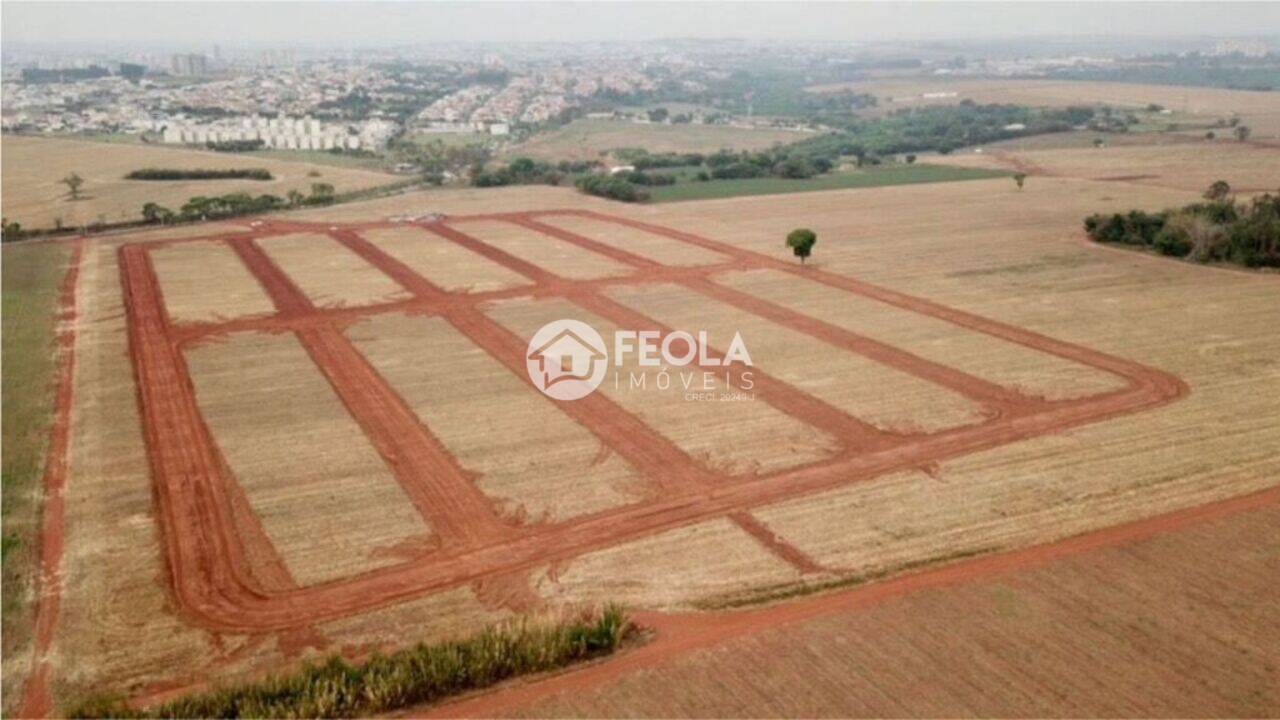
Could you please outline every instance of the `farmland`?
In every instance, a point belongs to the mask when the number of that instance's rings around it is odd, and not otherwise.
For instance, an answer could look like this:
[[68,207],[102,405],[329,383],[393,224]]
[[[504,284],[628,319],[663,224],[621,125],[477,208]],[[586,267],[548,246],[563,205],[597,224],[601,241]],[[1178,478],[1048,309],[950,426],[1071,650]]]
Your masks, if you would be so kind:
[[[1110,176],[1144,174],[1092,166],[1033,177],[1021,191],[1007,177],[639,206],[619,205],[551,186],[432,191],[291,214],[80,241],[74,296],[76,369],[61,417],[71,419],[58,562],[60,606],[35,648],[48,672],[26,698],[28,710],[107,689],[151,701],[209,681],[253,678],[331,652],[351,657],[459,635],[518,614],[618,601],[673,619],[897,575],[910,569],[1005,554],[1262,491],[1280,474],[1280,337],[1257,330],[1275,322],[1275,276],[1217,271],[1087,245],[1078,229],[1085,214],[1186,204],[1201,188]],[[542,323],[573,315],[599,329],[708,330],[714,356],[736,330],[752,353],[750,400],[693,403],[680,391],[606,384],[582,401],[551,402],[525,376],[526,341]],[[1051,599],[1091,570],[1076,566],[1019,579],[1012,592],[1027,606],[1076,617]],[[910,624],[911,607],[947,607],[929,596],[851,621],[856,637],[880,637]],[[787,255],[781,238],[800,225],[818,233],[815,255],[804,268]],[[1259,186],[1280,184],[1274,166],[1232,156]],[[954,715],[970,701],[958,686],[926,711]],[[718,390],[746,390],[741,366],[716,379]],[[982,584],[962,603],[1000,612],[977,601],[1004,592]],[[587,714],[609,714],[608,704],[583,696]],[[743,658],[786,641],[770,635]]]
[[924,164],[912,165],[894,165],[855,170],[843,170],[806,179],[758,178],[714,180],[700,182],[687,179],[672,185],[659,186],[646,189],[654,203],[747,196],[875,187],[981,179],[1004,176],[1011,173],[998,167],[986,169]]
[[[1036,106],[1057,106],[1101,104],[1122,108],[1139,109],[1155,104],[1178,113],[1212,120],[1234,116],[1253,128],[1255,138],[1280,138],[1280,93],[1255,91],[1107,82],[1030,80],[953,80],[929,78],[878,79],[870,82],[811,87],[810,91],[827,92],[850,89],[873,94],[881,99],[881,110],[930,104],[952,104],[967,100],[979,103],[1002,103]],[[923,98],[924,93],[956,93],[952,96]]]
[[1129,145],[1099,149],[1091,147],[1042,149],[994,146],[981,153],[961,152],[948,156],[930,158],[928,162],[958,167],[1001,168],[1025,172],[1033,176],[1060,176],[1106,182],[1117,182],[1173,188],[1190,191],[1203,190],[1216,180],[1226,180],[1237,192],[1250,193],[1274,191],[1280,188],[1275,167],[1280,161],[1280,148],[1224,140],[1211,142],[1201,141],[1185,143]]
[[[139,220],[144,203],[155,202],[176,210],[192,196],[208,196],[239,192],[284,196],[291,190],[308,191],[312,183],[328,183],[341,193],[395,182],[394,176],[368,171],[257,157],[238,157],[234,154],[183,150],[134,144],[106,143],[9,135],[3,135],[4,216],[7,220],[20,222],[26,229],[51,228],[60,223],[68,228],[98,223],[107,224]],[[123,179],[126,174],[146,167],[227,169],[238,168],[266,168],[275,178],[268,181],[240,180],[148,182]],[[74,172],[84,179],[81,199],[69,200],[67,187],[58,181]]]
[[[53,411],[58,347],[54,344],[58,327],[59,292],[70,255],[69,247],[49,244],[33,244],[3,247],[3,346],[4,350],[3,403],[3,585],[4,651],[6,655],[30,642],[34,572],[39,562],[39,528],[37,523],[41,494],[40,480],[50,439],[50,427]],[[18,693],[17,675],[7,673],[4,678],[4,694]]]
[[578,119],[552,132],[535,136],[523,143],[511,147],[505,152],[512,157],[527,157],[556,161],[565,159],[582,160],[598,160],[602,154],[624,148],[643,148],[651,152],[714,152],[721,149],[754,150],[804,139],[808,134],[791,130],[742,128],[724,125],[678,124],[646,124],[600,119]]

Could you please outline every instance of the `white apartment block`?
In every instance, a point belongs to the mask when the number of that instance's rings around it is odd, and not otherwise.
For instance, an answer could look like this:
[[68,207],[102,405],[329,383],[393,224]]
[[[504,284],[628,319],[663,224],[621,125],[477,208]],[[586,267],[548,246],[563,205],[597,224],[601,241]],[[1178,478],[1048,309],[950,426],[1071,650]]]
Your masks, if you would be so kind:
[[166,144],[204,144],[210,142],[221,142],[261,140],[266,148],[297,150],[327,150],[337,148],[354,149],[383,147],[397,129],[397,124],[377,119],[358,123],[327,123],[315,118],[265,118],[258,115],[212,121],[207,123],[175,118],[163,124],[162,139]]

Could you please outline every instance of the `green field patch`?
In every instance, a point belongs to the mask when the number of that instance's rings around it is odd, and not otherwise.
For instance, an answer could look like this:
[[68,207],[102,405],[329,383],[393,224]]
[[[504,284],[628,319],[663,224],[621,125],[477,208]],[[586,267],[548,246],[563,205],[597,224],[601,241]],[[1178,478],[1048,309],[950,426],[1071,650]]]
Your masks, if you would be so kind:
[[885,166],[838,172],[805,179],[765,178],[733,179],[702,181],[682,179],[673,185],[648,188],[652,202],[666,202],[832,190],[985,179],[1008,176],[1013,173],[1002,170],[915,164]]

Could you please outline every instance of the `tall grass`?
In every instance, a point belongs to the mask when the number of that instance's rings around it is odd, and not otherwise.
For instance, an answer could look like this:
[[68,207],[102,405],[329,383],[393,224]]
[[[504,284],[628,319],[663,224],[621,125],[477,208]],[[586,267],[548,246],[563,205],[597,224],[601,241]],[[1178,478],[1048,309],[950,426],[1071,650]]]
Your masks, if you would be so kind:
[[318,665],[308,665],[298,672],[194,694],[139,710],[113,698],[95,698],[70,710],[70,717],[204,718],[345,717],[365,716],[437,700],[466,691],[483,688],[517,675],[547,671],[614,652],[634,629],[621,608],[611,605],[596,613],[559,623],[544,623],[522,620],[488,628],[476,635],[459,641],[420,645],[388,655],[375,655],[361,664],[351,664],[336,655]]

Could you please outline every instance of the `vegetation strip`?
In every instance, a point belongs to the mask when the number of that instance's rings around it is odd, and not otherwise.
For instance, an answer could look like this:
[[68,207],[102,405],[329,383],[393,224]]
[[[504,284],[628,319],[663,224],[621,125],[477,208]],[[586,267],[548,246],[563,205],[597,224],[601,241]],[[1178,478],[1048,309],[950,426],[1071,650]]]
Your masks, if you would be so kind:
[[690,182],[653,188],[649,192],[650,200],[655,203],[748,196],[876,187],[885,187],[901,185],[986,179],[1010,176],[1007,171],[919,164],[915,165],[893,165],[863,170],[833,173],[805,179],[753,178]]
[[[42,474],[50,439],[60,355],[54,352],[58,329],[60,280],[64,287],[72,246],[65,243],[36,243],[3,249],[3,333],[2,413],[3,445],[3,582],[3,654],[12,658],[31,638],[34,620],[32,587],[39,567],[39,530]],[[16,672],[4,687],[17,699],[19,681]]]
[[74,388],[76,293],[84,242],[76,241],[72,248],[67,270],[59,291],[58,327],[55,335],[60,351],[57,358],[53,419],[46,448],[43,472],[43,503],[41,511],[40,571],[34,631],[32,666],[22,693],[19,715],[23,717],[45,716],[50,705],[48,684],[50,669],[48,654],[54,640],[61,601],[61,567],[64,544],[65,506],[65,491],[67,483],[72,416],[72,395]]
[[621,608],[609,604],[600,612],[553,624],[540,624],[526,620],[490,627],[468,639],[416,646],[387,655],[376,654],[361,664],[351,664],[336,654],[319,665],[308,665],[296,673],[197,693],[138,710],[119,698],[97,697],[71,709],[71,717],[207,718],[266,717],[348,717],[365,716],[434,701],[463,692],[485,688],[515,676],[552,670],[613,653],[637,631]]
[[147,168],[129,172],[124,178],[132,180],[157,181],[190,180],[249,179],[253,180],[266,181],[272,180],[273,176],[269,170],[262,168],[204,169]]

